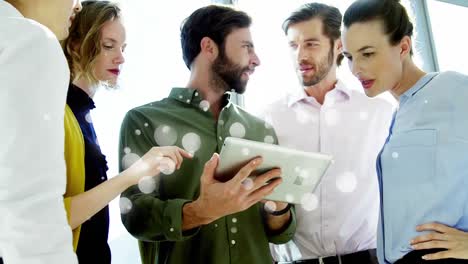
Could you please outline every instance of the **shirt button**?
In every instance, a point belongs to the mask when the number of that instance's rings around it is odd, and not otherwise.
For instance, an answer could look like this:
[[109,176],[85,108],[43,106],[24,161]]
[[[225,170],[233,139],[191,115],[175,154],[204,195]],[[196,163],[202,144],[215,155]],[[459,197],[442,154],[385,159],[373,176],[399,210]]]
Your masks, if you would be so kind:
[[234,245],[236,244],[236,241],[235,240],[231,240],[231,244]]
[[170,232],[174,232],[174,228],[170,228]]
[[233,223],[237,223],[237,218],[233,218],[232,221]]

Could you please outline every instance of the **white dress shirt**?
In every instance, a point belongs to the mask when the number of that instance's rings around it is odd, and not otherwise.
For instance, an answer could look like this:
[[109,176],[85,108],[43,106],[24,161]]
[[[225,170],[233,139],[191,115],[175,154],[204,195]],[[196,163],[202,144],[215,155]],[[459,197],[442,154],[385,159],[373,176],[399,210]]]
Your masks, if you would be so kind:
[[335,88],[326,94],[324,104],[320,105],[313,97],[308,97],[303,89],[268,106],[262,117],[273,126],[278,136],[279,144],[305,151],[326,153],[334,156],[334,161],[305,206],[296,205],[297,219],[297,230],[293,240],[283,245],[271,245],[272,255],[278,261],[286,261],[310,259],[321,257],[347,254],[364,250],[375,248],[379,205],[379,200],[376,170],[376,158],[386,138],[392,114],[392,105],[383,99],[370,99],[360,92],[348,89],[339,80]]
[[6,264],[70,264],[77,263],[76,256],[73,251],[71,231],[67,221],[63,200],[66,184],[64,153],[64,114],[66,94],[69,80],[69,70],[58,40],[52,32],[44,26],[34,21],[25,18],[10,4],[0,0],[0,148],[0,255]]

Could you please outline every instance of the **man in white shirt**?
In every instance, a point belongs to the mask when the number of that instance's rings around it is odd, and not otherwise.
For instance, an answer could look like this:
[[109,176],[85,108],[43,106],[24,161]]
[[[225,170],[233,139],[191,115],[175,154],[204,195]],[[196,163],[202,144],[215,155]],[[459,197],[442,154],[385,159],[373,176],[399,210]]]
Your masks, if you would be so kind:
[[0,263],[11,264],[70,264],[77,263],[76,257],[73,251],[71,231],[67,221],[63,200],[66,184],[64,153],[64,114],[69,75],[68,66],[57,38],[65,38],[68,34],[68,26],[75,13],[81,10],[80,0],[12,0],[4,1],[0,0],[0,120],[2,124],[0,135]]
[[296,206],[297,218],[297,230],[293,241],[283,245],[271,245],[272,256],[279,263],[330,263],[357,264],[378,263],[375,254],[379,201],[375,161],[378,153],[385,140],[391,118],[392,108],[390,103],[381,99],[369,100],[366,96],[355,90],[348,89],[343,82],[337,79],[336,70],[342,59],[340,34],[341,20],[342,16],[337,8],[317,3],[303,5],[289,16],[283,24],[302,89],[275,102],[267,108],[264,117],[276,130],[280,144],[301,150],[326,153],[334,156],[334,162],[313,194],[305,198],[306,204]]

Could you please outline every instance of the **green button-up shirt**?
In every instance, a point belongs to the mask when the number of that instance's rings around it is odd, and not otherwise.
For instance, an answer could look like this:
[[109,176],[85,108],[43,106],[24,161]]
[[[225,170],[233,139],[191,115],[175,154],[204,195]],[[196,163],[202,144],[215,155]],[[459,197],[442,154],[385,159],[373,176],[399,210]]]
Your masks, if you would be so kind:
[[282,244],[292,239],[296,228],[295,214],[293,210],[290,223],[282,232],[273,234],[268,229],[262,216],[260,203],[244,211],[223,217],[209,224],[188,231],[182,232],[182,208],[184,204],[194,200],[199,196],[201,175],[205,164],[211,157],[214,152],[219,152],[226,137],[233,136],[259,141],[277,141],[276,135],[273,129],[263,121],[249,114],[243,109],[228,101],[229,94],[226,98],[226,104],[216,121],[210,110],[208,102],[203,100],[196,90],[185,88],[172,88],[169,98],[135,108],[128,112],[121,127],[120,146],[120,171],[132,160],[143,155],[153,146],[176,145],[195,154],[193,159],[185,159],[180,169],[169,175],[161,174],[157,182],[157,188],[149,194],[142,193],[136,184],[121,195],[132,202],[123,207],[130,210],[122,215],[122,220],[128,231],[139,240],[141,257],[144,264],[163,263],[214,263],[218,264],[239,263],[271,264],[272,260],[269,249],[269,243]]

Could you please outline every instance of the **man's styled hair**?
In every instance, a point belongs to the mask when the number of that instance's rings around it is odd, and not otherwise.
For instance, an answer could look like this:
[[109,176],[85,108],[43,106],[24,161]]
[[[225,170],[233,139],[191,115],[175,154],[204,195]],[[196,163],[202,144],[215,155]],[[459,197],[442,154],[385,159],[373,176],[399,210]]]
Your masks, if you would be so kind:
[[[338,8],[324,4],[320,3],[308,3],[301,6],[295,11],[287,18],[285,20],[282,25],[283,30],[286,35],[290,26],[298,23],[310,20],[315,18],[319,18],[322,22],[323,26],[322,30],[325,36],[326,36],[330,39],[331,47],[333,48],[335,41],[341,37],[341,27],[342,15]],[[342,54],[339,54],[337,58],[337,65],[340,65],[344,57]]]
[[246,28],[251,25],[251,19],[245,12],[239,11],[229,7],[217,5],[210,5],[205,7],[200,8],[195,11],[187,18],[182,23],[180,36],[184,62],[189,69],[191,69],[191,65],[200,52],[201,50],[200,43],[203,37],[208,37],[216,43],[220,49],[224,50],[225,39],[234,29]]

